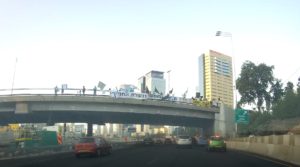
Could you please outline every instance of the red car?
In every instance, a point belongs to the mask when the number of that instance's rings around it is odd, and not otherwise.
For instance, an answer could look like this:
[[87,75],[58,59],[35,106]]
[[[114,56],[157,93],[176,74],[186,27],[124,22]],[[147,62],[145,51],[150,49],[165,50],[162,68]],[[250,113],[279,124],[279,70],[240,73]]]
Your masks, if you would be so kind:
[[83,137],[82,139],[81,137],[79,143],[75,144],[75,150],[74,148],[75,154],[75,155],[78,159],[81,155],[86,155],[86,154],[90,155],[99,156],[104,155],[111,154],[112,150],[112,148],[111,144],[101,137]]

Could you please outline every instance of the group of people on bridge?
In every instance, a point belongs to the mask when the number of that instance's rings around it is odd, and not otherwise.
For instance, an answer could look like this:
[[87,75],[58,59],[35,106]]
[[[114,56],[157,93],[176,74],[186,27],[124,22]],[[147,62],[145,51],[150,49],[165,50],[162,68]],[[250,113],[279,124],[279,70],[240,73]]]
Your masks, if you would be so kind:
[[[83,85],[82,89],[79,89],[78,93],[80,96],[82,92],[82,95],[85,95],[86,91],[85,85],[84,87]],[[58,86],[55,86],[54,91],[55,95],[57,95],[60,90],[59,90]],[[61,94],[64,94],[64,90],[68,89],[67,88],[67,87],[63,85],[61,88]],[[97,89],[96,85],[93,89],[93,95],[96,96],[97,94]]]

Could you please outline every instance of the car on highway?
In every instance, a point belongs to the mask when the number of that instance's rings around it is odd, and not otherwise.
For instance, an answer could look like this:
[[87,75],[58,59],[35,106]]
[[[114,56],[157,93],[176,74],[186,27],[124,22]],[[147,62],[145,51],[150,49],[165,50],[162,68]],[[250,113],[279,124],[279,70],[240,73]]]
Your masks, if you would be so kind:
[[198,140],[197,142],[197,146],[198,145],[202,147],[209,145],[208,144],[208,140],[204,137],[200,136],[197,140]]
[[101,137],[82,137],[76,145],[75,143],[74,149],[74,153],[77,158],[78,158],[82,155],[88,155],[99,156],[111,154],[112,150],[112,146],[105,138]]
[[197,144],[197,140],[195,136],[191,137],[192,141],[192,145],[196,145]]
[[145,137],[143,140],[143,144],[146,145],[153,145],[154,143],[154,141],[152,137]]
[[157,144],[164,144],[165,140],[163,137],[155,137],[154,139],[154,143]]
[[181,135],[177,137],[176,142],[176,146],[177,148],[181,147],[185,147],[192,148],[192,138],[190,136],[186,135]]
[[173,144],[172,138],[168,138],[170,137],[166,138],[165,137],[164,144]]
[[223,137],[219,136],[211,136],[208,143],[207,147],[207,151],[209,151],[220,150],[225,152],[227,151],[226,144],[226,143]]

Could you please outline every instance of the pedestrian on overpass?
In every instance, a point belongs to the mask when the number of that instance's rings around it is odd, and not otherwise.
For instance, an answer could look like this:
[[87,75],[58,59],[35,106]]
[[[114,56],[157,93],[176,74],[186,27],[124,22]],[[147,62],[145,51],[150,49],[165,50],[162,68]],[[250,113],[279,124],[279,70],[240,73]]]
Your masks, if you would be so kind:
[[55,93],[56,96],[58,92],[59,91],[57,85],[54,89]]
[[94,96],[96,96],[97,92],[97,87],[95,86],[93,90],[94,92]]
[[83,95],[85,95],[85,91],[86,89],[84,85],[82,91]]

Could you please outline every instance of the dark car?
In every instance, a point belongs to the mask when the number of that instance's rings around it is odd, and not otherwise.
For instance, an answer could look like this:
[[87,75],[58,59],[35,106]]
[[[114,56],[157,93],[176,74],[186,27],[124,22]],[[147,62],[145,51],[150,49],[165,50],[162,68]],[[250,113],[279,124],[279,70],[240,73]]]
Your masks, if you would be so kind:
[[164,144],[165,140],[164,138],[160,137],[156,137],[152,140],[154,140],[154,144]]
[[198,139],[198,143],[197,144],[202,147],[203,147],[208,145],[208,140],[204,137],[200,136]]
[[192,143],[192,145],[196,145],[197,144],[197,140],[196,137],[191,137]]
[[164,143],[165,144],[173,144],[172,138],[165,138]]
[[80,138],[79,143],[75,144],[75,147],[74,152],[76,157],[78,158],[82,155],[90,155],[99,156],[104,155],[111,154],[112,150],[112,145],[102,137],[82,137],[84,138]]
[[154,142],[153,138],[149,137],[146,137],[145,139],[144,137],[143,144],[148,145],[153,145],[154,143]]

